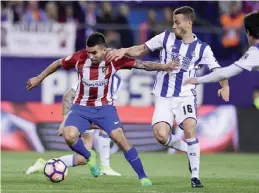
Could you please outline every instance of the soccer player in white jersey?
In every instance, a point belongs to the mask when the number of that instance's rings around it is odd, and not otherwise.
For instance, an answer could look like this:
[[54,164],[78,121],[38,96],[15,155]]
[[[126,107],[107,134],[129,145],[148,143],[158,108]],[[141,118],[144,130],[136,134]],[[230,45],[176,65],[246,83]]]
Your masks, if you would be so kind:
[[57,60],[51,64],[39,75],[28,80],[26,87],[27,90],[30,90],[38,85],[48,76],[57,70],[62,67],[67,70],[73,69],[77,70],[80,83],[72,106],[64,125],[63,135],[68,146],[75,152],[85,157],[88,166],[93,176],[98,177],[100,172],[96,160],[96,153],[92,150],[88,151],[85,147],[80,137],[81,134],[93,123],[94,123],[104,130],[110,137],[122,150],[125,158],[137,174],[142,186],[151,186],[152,182],[148,179],[137,151],[134,147],[131,146],[124,134],[120,120],[118,116],[116,108],[113,104],[113,92],[111,87],[115,73],[121,69],[130,69],[134,68],[141,69],[148,71],[171,71],[178,67],[178,60],[172,61],[165,65],[160,65],[159,63],[137,60],[132,58],[124,57],[117,61],[106,61],[107,50],[105,38],[101,33],[93,33],[88,37],[86,42],[87,48],[79,51],[70,56]]
[[[84,132],[81,136],[85,146],[88,149],[92,149],[94,143],[96,145],[95,150],[97,147],[99,152],[100,158],[100,174],[110,176],[121,176],[121,174],[113,170],[110,166],[110,139],[107,133],[99,128],[99,127],[95,125],[91,125],[89,129]],[[68,91],[64,94],[62,102],[62,107],[63,121],[60,126],[58,131],[58,135],[61,136],[63,135],[64,122],[70,110],[71,105],[76,94],[77,89],[79,84],[78,80]],[[73,167],[81,165],[86,165],[86,159],[79,154],[71,154],[69,155],[62,156],[58,159],[60,159],[69,167]],[[35,163],[27,169],[26,174],[32,174],[38,172],[42,172],[46,163],[46,160],[39,158]],[[113,98],[115,99],[117,98],[116,94],[121,84],[121,80],[119,76],[115,74],[114,79],[113,90],[114,94],[115,94]]]
[[[220,67],[216,60],[210,47],[210,46],[198,39],[197,36],[192,33],[192,27],[195,17],[194,11],[191,7],[185,6],[175,10],[173,17],[174,24],[173,27],[173,32],[166,31],[154,37],[142,45],[119,49],[109,53],[107,59],[110,60],[117,60],[126,55],[133,57],[137,57],[160,48],[160,61],[163,65],[172,60],[176,59],[180,59],[180,69],[172,72],[158,72],[156,78],[153,89],[153,93],[155,96],[155,109],[152,120],[152,125],[156,139],[163,145],[183,151],[187,153],[190,165],[192,175],[191,178],[191,185],[193,188],[198,187],[203,187],[199,179],[200,161],[200,148],[198,140],[196,137],[196,93],[194,85],[189,85],[183,86],[183,82],[190,77],[195,77],[197,69],[203,65],[208,65],[209,69],[213,70]],[[186,143],[176,136],[171,134],[170,130],[172,126],[174,119],[184,131]],[[218,91],[218,94],[222,96],[225,101],[229,101],[229,93],[228,80],[223,80],[221,84],[223,88]]]
[[185,81],[185,84],[200,84],[204,83],[215,82],[223,79],[232,77],[239,74],[245,70],[251,71],[254,70],[259,70],[259,11],[257,11],[249,14],[245,16],[244,20],[244,24],[246,32],[247,39],[250,46],[250,47],[246,53],[240,59],[229,66],[216,71],[202,77],[196,78],[191,78]]

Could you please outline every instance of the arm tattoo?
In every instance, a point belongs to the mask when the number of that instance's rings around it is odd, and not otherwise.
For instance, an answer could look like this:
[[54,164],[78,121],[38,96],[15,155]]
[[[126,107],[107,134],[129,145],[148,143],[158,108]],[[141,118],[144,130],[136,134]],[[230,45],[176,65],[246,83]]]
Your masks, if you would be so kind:
[[159,63],[147,61],[136,60],[135,64],[133,68],[146,70],[147,71],[159,71],[163,70],[163,65],[162,65]]
[[75,91],[72,89],[69,90],[64,94],[62,102],[62,112],[63,116],[65,116],[69,113],[72,102],[75,96]]

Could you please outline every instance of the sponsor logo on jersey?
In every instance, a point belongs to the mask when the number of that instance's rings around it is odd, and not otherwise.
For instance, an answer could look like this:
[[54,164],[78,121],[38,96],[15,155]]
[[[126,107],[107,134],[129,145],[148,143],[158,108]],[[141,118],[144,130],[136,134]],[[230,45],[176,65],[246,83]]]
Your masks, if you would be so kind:
[[94,87],[99,87],[106,86],[108,82],[107,78],[106,80],[83,80],[83,81],[85,85],[85,86]]

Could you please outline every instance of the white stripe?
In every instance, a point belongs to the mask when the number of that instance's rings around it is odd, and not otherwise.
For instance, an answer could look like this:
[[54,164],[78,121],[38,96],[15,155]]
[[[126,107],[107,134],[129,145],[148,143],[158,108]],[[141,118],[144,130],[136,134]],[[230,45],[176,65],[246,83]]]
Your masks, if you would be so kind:
[[[102,98],[104,94],[104,90],[105,86],[101,86],[97,87],[98,89],[97,98],[95,102],[95,106],[102,106],[101,98]],[[103,65],[101,64],[98,70],[98,80],[105,80],[105,72],[106,74],[105,69],[104,71],[102,67]]]
[[[112,101],[115,99],[111,97],[112,90],[114,88],[110,88],[112,87],[112,80],[113,76],[116,72],[116,69],[115,69],[113,64],[111,64],[112,70],[111,75],[109,81],[108,90],[106,98],[107,99],[109,104],[112,104]],[[115,94],[114,92],[113,94]]]
[[[83,79],[88,80],[89,80],[90,76],[90,72],[91,60],[87,59],[85,62],[85,64],[83,70]],[[81,101],[80,104],[81,105],[85,106],[86,104],[87,99],[88,101],[89,95],[90,87],[86,86],[84,86],[84,93]],[[84,85],[84,82],[83,83]]]
[[[174,93],[175,87],[176,75],[178,74],[171,74],[171,76],[169,76],[169,84],[168,91],[166,96],[168,97],[172,97],[173,93]],[[183,57],[185,57],[189,46],[190,45],[182,43],[180,49],[179,48],[180,59],[180,63],[182,63]]]

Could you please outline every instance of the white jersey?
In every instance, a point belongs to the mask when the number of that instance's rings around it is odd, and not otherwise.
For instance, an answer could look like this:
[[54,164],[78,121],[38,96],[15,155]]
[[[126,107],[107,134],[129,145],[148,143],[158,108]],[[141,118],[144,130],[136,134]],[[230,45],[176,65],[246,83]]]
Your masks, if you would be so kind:
[[186,44],[176,38],[175,34],[169,31],[165,31],[151,39],[145,43],[148,48],[153,51],[160,48],[160,63],[165,64],[171,61],[176,58],[179,58],[180,60],[181,69],[169,73],[161,71],[157,72],[156,78],[153,89],[153,93],[157,96],[168,97],[189,96],[196,95],[195,85],[187,85],[183,86],[183,82],[188,78],[196,76],[196,72],[199,67],[206,64],[210,70],[220,67],[220,66],[215,58],[210,46],[200,40],[194,35],[195,39],[192,43]]
[[245,54],[237,61],[234,64],[238,66],[243,69],[250,71],[255,70],[259,70],[259,44],[258,44],[254,46],[251,46]]
[[[118,98],[116,94],[120,87],[121,87],[122,83],[122,81],[120,77],[116,74],[115,74],[113,78],[112,85],[112,92],[113,90],[112,94],[113,93],[112,97],[114,100]],[[77,81],[72,85],[72,88],[74,91],[78,91],[77,90],[79,86],[79,80]]]

